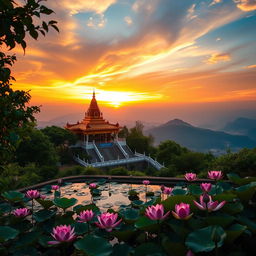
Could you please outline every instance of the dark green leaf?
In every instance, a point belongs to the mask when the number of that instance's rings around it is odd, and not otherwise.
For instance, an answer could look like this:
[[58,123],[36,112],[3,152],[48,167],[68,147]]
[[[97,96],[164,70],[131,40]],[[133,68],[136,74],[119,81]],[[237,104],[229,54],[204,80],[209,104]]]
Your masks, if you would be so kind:
[[75,248],[82,251],[88,256],[107,256],[111,254],[112,252],[112,247],[110,243],[105,239],[104,238],[93,235],[89,235],[87,236],[86,236],[82,239],[74,243]]
[[191,249],[192,251],[196,253],[201,252],[208,252],[212,251],[215,247],[217,244],[217,247],[221,247],[223,244],[225,237],[226,239],[226,234],[222,227],[218,226],[210,226],[208,227],[196,230],[188,235],[188,236],[185,243],[187,247]]
[[66,209],[70,207],[75,205],[77,203],[77,199],[73,198],[67,199],[69,198],[55,198],[53,202],[55,205],[63,209]]
[[19,233],[19,231],[10,227],[6,226],[0,226],[0,242],[9,241],[7,240],[14,239]]

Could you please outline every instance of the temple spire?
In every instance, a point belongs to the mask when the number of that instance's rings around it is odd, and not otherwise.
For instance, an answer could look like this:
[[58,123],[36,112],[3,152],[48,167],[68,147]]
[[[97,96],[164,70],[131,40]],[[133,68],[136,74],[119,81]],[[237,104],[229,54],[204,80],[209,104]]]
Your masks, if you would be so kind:
[[95,88],[93,88],[93,99],[95,99]]

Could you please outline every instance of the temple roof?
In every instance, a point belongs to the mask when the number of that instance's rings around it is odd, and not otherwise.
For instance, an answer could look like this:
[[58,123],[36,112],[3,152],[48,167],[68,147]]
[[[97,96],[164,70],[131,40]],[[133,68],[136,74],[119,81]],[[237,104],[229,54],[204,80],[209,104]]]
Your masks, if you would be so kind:
[[88,109],[85,113],[85,117],[84,118],[81,122],[77,122],[76,124],[71,124],[67,123],[65,127],[67,129],[71,131],[76,133],[76,132],[80,133],[81,132],[85,134],[88,133],[96,133],[100,131],[111,132],[118,132],[121,127],[120,127],[118,123],[114,124],[109,123],[109,122],[104,119],[103,120],[103,115],[98,106],[97,101],[95,96],[95,92],[93,92],[93,96]]

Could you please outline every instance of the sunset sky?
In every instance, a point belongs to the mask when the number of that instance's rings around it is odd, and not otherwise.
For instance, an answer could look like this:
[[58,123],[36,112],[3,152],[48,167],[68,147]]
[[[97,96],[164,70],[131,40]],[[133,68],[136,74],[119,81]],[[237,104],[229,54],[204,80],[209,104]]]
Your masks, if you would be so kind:
[[33,104],[42,105],[42,110],[37,119],[46,121],[61,116],[84,112],[91,97],[92,91],[95,87],[98,100],[108,119],[133,120],[139,119],[154,123],[162,122],[178,117],[196,124],[209,124],[219,116],[223,119],[242,115],[256,118],[256,0],[83,0],[49,0],[46,5],[53,9],[56,13],[49,18],[57,20],[60,33],[52,31],[44,38],[34,41],[28,37],[28,46],[24,56],[21,49],[15,48],[18,60],[14,67],[15,89],[31,90]]

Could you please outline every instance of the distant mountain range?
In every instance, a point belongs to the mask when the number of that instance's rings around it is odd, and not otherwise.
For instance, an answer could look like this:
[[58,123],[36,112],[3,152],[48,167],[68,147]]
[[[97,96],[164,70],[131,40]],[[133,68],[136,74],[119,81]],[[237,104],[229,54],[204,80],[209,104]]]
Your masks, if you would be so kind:
[[237,134],[245,135],[249,137],[254,140],[256,140],[256,119],[252,119],[240,117],[229,123],[223,128],[223,130],[230,133]]
[[256,147],[256,141],[244,135],[239,135],[231,134],[221,131],[217,131],[196,127],[179,119],[174,119],[164,124],[148,130],[145,132],[148,134],[152,134],[155,139],[155,143],[158,144],[162,141],[168,140],[172,140],[192,150],[203,152],[211,151],[217,153],[222,153],[229,148],[233,150],[231,151],[236,151],[240,149],[245,147],[250,148]]

